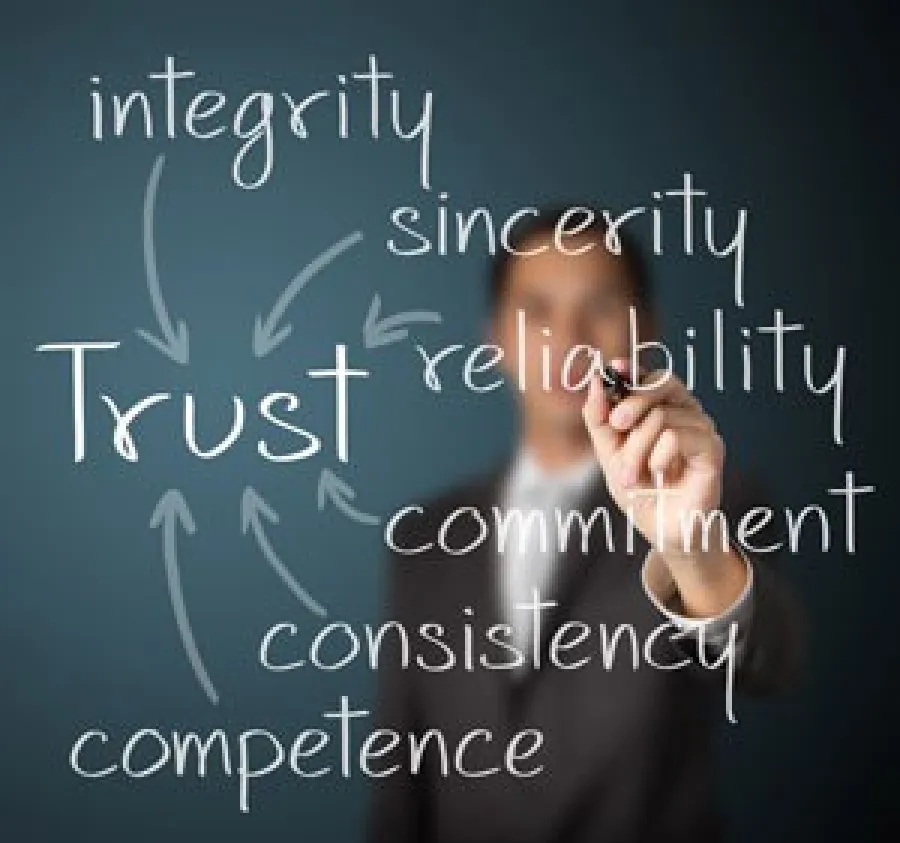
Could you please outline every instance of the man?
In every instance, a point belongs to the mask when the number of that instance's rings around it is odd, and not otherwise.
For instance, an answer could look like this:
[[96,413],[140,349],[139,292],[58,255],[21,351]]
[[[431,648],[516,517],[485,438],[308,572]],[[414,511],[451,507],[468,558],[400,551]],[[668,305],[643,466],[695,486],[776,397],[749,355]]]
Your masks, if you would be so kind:
[[[797,649],[793,613],[767,563],[747,557],[723,536],[721,522],[711,518],[703,543],[703,517],[685,522],[681,513],[740,515],[761,502],[725,472],[725,448],[714,423],[677,377],[628,370],[631,307],[646,337],[655,326],[648,273],[632,240],[619,232],[619,249],[607,248],[605,226],[599,213],[590,221],[549,210],[522,227],[491,267],[492,340],[502,348],[506,376],[533,386],[517,392],[520,423],[516,453],[508,463],[467,487],[445,495],[402,524],[394,541],[400,550],[432,543],[450,513],[473,506],[491,526],[494,508],[542,513],[554,524],[551,512],[612,513],[608,530],[592,529],[585,547],[575,532],[564,551],[534,541],[535,527],[504,544],[471,541],[473,551],[460,556],[434,546],[425,554],[394,553],[389,616],[410,628],[436,622],[459,648],[458,620],[463,607],[480,629],[502,622],[517,650],[544,656],[506,671],[478,670],[426,673],[383,666],[380,715],[385,726],[411,731],[437,729],[455,741],[477,724],[499,740],[527,727],[541,732],[541,773],[526,778],[446,776],[433,765],[376,784],[370,837],[378,843],[631,842],[697,843],[722,839],[722,828],[715,802],[714,727],[724,717],[723,696],[729,668],[737,688],[763,690],[780,685],[794,670]],[[632,631],[643,641],[654,640],[652,663],[635,666],[630,657],[586,660],[565,670],[547,657],[561,640],[552,636],[568,618]],[[590,381],[589,392],[564,389],[558,377],[542,382],[547,360],[560,361],[578,345],[595,349],[638,387],[615,405],[585,353],[569,382]],[[453,518],[454,548],[467,546],[472,524]]]

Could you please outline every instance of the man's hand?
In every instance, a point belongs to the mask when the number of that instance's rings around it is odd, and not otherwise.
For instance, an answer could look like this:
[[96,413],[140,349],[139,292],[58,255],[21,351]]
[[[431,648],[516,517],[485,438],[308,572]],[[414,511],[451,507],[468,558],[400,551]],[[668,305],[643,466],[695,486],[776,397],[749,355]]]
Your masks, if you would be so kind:
[[[725,454],[725,445],[713,421],[676,375],[650,371],[639,380],[643,387],[612,406],[603,391],[600,375],[594,377],[584,409],[584,417],[611,496],[652,547],[648,582],[674,582],[686,613],[696,617],[712,617],[725,611],[740,595],[746,583],[747,569],[741,557],[723,541],[728,533],[716,512],[720,508]],[[611,361],[614,368],[627,375],[627,362]]]

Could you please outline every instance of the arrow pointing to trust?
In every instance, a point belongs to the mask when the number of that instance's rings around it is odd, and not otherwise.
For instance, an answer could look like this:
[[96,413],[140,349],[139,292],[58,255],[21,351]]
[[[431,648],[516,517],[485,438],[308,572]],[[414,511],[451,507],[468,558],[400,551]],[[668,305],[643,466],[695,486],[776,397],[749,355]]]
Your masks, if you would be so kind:
[[292,326],[287,324],[279,328],[279,323],[292,301],[310,280],[343,253],[359,242],[363,236],[361,231],[355,231],[337,242],[314,259],[297,274],[279,296],[265,321],[258,314],[253,333],[253,353],[258,358],[266,356],[286,339],[291,332]]
[[294,578],[275,552],[268,539],[261,519],[277,525],[279,521],[278,515],[252,486],[247,486],[244,490],[241,501],[241,530],[245,535],[251,530],[264,557],[282,581],[292,593],[299,600],[313,613],[324,618],[327,613]]
[[356,496],[356,492],[328,468],[324,468],[321,473],[318,486],[318,510],[323,511],[328,500],[347,517],[360,523],[372,526],[379,524],[379,517],[363,512],[354,507],[351,502]]
[[218,704],[218,694],[210,679],[198,650],[190,624],[182,592],[177,557],[177,529],[179,525],[186,533],[193,535],[196,531],[195,523],[182,493],[176,489],[170,489],[162,495],[155,508],[150,521],[150,528],[162,528],[164,557],[169,593],[177,625],[185,652],[198,681],[212,704]]
[[384,318],[380,318],[381,300],[379,293],[375,293],[366,318],[363,329],[364,344],[366,349],[371,349],[393,343],[405,339],[408,335],[408,331],[405,326],[416,323],[441,323],[442,317],[438,312],[417,310],[400,312]]
[[143,244],[146,282],[152,305],[161,331],[163,335],[162,339],[142,329],[136,329],[136,333],[148,343],[180,365],[187,365],[189,358],[188,330],[186,323],[180,319],[176,328],[173,324],[167,310],[160,286],[156,262],[154,225],[155,207],[159,181],[165,160],[165,155],[158,155],[146,186],[143,213]]

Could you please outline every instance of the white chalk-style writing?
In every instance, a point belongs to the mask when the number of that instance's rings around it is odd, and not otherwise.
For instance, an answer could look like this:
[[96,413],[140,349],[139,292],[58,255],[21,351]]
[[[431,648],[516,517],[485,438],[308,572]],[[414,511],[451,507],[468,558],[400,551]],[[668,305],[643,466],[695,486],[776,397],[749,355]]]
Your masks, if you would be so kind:
[[[396,538],[405,522],[414,523],[426,513],[422,505],[408,504],[396,510],[385,522],[383,537],[386,548],[403,557],[424,557],[435,551],[452,556],[466,556],[489,543],[493,554],[502,553],[517,542],[526,542],[531,531],[536,531],[542,552],[550,548],[563,553],[574,539],[585,554],[595,535],[602,530],[599,546],[611,553],[621,551],[630,555],[636,552],[633,505],[625,506],[626,533],[617,544],[612,528],[613,519],[620,517],[618,509],[601,505],[586,513],[557,507],[548,512],[495,505],[485,512],[474,506],[460,506],[443,515],[433,535],[423,536],[413,545]],[[747,554],[772,553],[783,548],[796,555],[811,545],[824,552],[855,553],[857,547],[858,499],[875,491],[874,485],[859,485],[853,470],[846,470],[844,485],[826,490],[828,497],[843,499],[843,505],[836,507],[820,503],[806,504],[798,511],[789,505],[779,508],[755,506],[728,519],[724,510],[714,508],[708,511],[685,510],[678,512],[683,552],[708,551],[714,538],[726,547],[734,540]],[[636,504],[639,498],[652,498],[655,535],[664,535],[667,519],[667,489],[656,486],[630,493]],[[782,528],[766,532],[767,544],[761,544],[755,536],[774,522],[777,514]],[[832,539],[837,524],[845,539],[836,548]],[[465,540],[451,538],[454,532],[465,534]],[[815,527],[803,529],[809,522]]]
[[[466,253],[474,241],[479,251],[495,254],[499,249],[517,256],[529,256],[553,249],[567,255],[576,255],[601,246],[615,255],[621,252],[621,232],[626,225],[633,228],[646,218],[649,222],[655,255],[664,255],[664,218],[678,208],[681,223],[680,252],[688,256],[695,253],[695,200],[708,195],[707,191],[695,188],[692,173],[684,172],[680,188],[653,192],[649,203],[620,211],[605,209],[598,212],[607,228],[602,240],[584,242],[583,234],[597,219],[598,211],[584,206],[571,206],[560,215],[548,243],[518,249],[512,244],[515,227],[540,214],[536,207],[519,208],[505,215],[501,222],[487,206],[477,206],[467,211],[451,208],[449,192],[443,189],[437,193],[433,214],[426,215],[419,206],[405,205],[394,208],[388,217],[397,233],[386,240],[386,248],[392,254],[403,257],[416,257],[432,253],[442,256]],[[745,302],[744,265],[748,213],[746,208],[739,209],[729,234],[723,234],[714,207],[706,204],[703,208],[703,244],[707,255],[717,259],[729,259],[733,262],[732,275],[733,299],[736,306],[743,307]]]
[[[293,392],[277,391],[266,394],[259,399],[257,407],[259,417],[272,426],[304,441],[304,447],[294,451],[276,452],[265,438],[257,440],[257,453],[268,462],[287,463],[307,459],[321,450],[321,439],[315,434],[288,421],[276,412],[293,413],[300,407],[300,398]],[[80,341],[41,344],[36,350],[40,352],[63,351],[71,354],[71,382],[74,461],[79,464],[86,459],[86,418],[85,351],[106,351],[119,348],[120,342]],[[308,370],[306,374],[312,380],[330,379],[334,381],[335,405],[335,454],[342,463],[350,461],[350,417],[349,384],[351,379],[368,378],[369,370],[348,366],[346,345],[335,345],[335,364],[330,368]],[[231,419],[218,441],[202,444],[198,443],[197,424],[197,398],[191,393],[181,395],[183,410],[183,435],[186,449],[200,459],[211,460],[228,451],[242,435],[246,421],[246,408],[244,399],[237,395],[231,397]],[[129,462],[139,462],[140,455],[133,428],[143,414],[156,405],[162,405],[174,399],[170,392],[160,392],[145,397],[126,407],[121,407],[111,395],[101,394],[100,399],[110,412],[113,422],[112,444],[119,457]]]
[[[802,323],[786,323],[783,310],[775,308],[771,323],[750,328],[739,325],[742,391],[747,393],[764,391],[785,392],[786,372],[800,370],[805,388],[812,397],[830,401],[831,438],[835,444],[843,445],[846,361],[846,346],[836,346],[828,375],[821,372],[821,353],[811,342],[789,343],[786,336],[804,331]],[[674,343],[641,338],[638,308],[628,306],[630,367],[632,371],[654,370],[653,376],[633,385],[633,391],[649,391],[659,386],[674,375],[680,376],[689,391],[695,391],[702,374],[717,392],[725,392],[728,336],[724,309],[713,309],[708,335],[708,353],[698,354],[698,335],[695,326],[685,328],[686,341],[680,356]],[[529,344],[525,311],[517,310],[514,340],[515,374],[509,381],[517,391],[562,389],[569,392],[584,391],[592,376],[603,372],[604,359],[600,350],[584,345],[572,346],[561,357],[553,348],[551,328],[544,327],[538,349],[541,361],[539,383],[529,379],[527,362],[534,350]],[[499,367],[504,358],[504,349],[492,344],[478,345],[467,351],[465,345],[456,343],[432,350],[418,343],[416,349],[423,362],[422,381],[431,392],[442,392],[442,375],[464,353],[460,378],[467,389],[477,393],[491,392],[503,383]],[[772,361],[771,376],[765,378],[753,369],[755,355],[768,355]],[[591,360],[587,369],[579,365],[582,358]],[[576,379],[573,371],[581,372]]]
[[[134,90],[124,94],[109,90],[109,82],[98,75],[90,77],[91,135],[96,142],[124,136],[130,125],[149,139],[162,135],[171,139],[182,136],[206,141],[230,133],[240,144],[232,163],[232,179],[237,186],[250,191],[266,184],[274,171],[276,152],[276,126],[280,124],[297,140],[305,141],[317,133],[329,133],[345,140],[363,129],[375,141],[387,133],[382,111],[387,100],[387,130],[397,141],[417,143],[419,183],[423,190],[431,189],[431,143],[433,131],[433,91],[422,91],[420,105],[412,107],[399,87],[387,87],[395,78],[395,74],[381,69],[376,55],[371,54],[367,70],[337,75],[334,88],[314,90],[301,96],[282,91],[252,90],[234,104],[222,90],[196,88],[197,71],[176,69],[176,56],[166,56],[164,70],[146,74],[152,85],[148,91]],[[359,119],[359,89],[370,93],[365,100],[368,119]]]
[[[515,779],[532,777],[544,771],[539,756],[544,736],[538,729],[524,728],[509,736],[495,735],[485,728],[471,727],[453,742],[437,729],[403,733],[390,728],[377,728],[360,737],[356,732],[371,715],[367,709],[351,708],[349,698],[343,694],[337,707],[320,713],[325,725],[306,728],[291,736],[280,736],[260,727],[244,730],[231,739],[221,728],[202,736],[195,732],[172,731],[166,734],[156,727],[141,728],[113,746],[108,732],[96,728],[85,731],[74,742],[69,755],[69,767],[81,778],[98,780],[117,775],[133,781],[166,772],[180,779],[192,775],[201,780],[210,772],[236,778],[240,812],[250,813],[252,786],[281,771],[303,779],[325,776],[383,778],[405,770],[417,776],[428,759],[436,758],[442,776],[457,775],[466,779],[502,775]],[[469,749],[476,744],[486,747],[494,759],[489,766],[477,766]],[[478,751],[478,757],[483,760],[486,752]]]

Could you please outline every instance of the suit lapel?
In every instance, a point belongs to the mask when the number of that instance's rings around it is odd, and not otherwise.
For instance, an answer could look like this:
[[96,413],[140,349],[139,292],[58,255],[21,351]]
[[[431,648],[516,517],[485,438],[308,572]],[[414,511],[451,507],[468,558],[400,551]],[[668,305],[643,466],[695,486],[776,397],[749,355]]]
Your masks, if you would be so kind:
[[[541,595],[541,600],[549,600],[555,603],[542,617],[541,632],[539,647],[541,665],[546,665],[549,653],[549,643],[555,631],[568,615],[587,577],[603,568],[609,552],[606,542],[605,526],[602,515],[598,515],[592,524],[586,553],[582,551],[581,531],[574,516],[568,532],[567,547],[556,562],[554,579],[545,593]],[[587,522],[596,509],[608,509],[613,537],[625,535],[617,521],[625,517],[612,501],[601,473],[574,508]],[[522,704],[531,692],[540,675],[540,670],[534,670],[529,659],[529,667],[525,674],[518,677],[511,683],[511,691],[516,704]],[[555,529],[551,533],[556,540]],[[565,518],[566,512],[562,511],[561,516]]]
[[[582,550],[581,531],[574,517],[569,529],[567,547],[556,562],[554,579],[540,597],[556,604],[542,615],[541,634],[539,648],[541,665],[546,665],[549,653],[549,644],[554,632],[567,617],[589,575],[598,575],[608,568],[609,549],[606,544],[605,524],[602,515],[598,515],[591,527],[586,554]],[[478,603],[477,616],[499,624],[506,617],[500,589],[493,506],[502,505],[503,489],[513,461],[509,458],[475,488],[471,505],[477,508],[489,526],[490,538],[475,549],[469,558],[473,565],[472,575],[478,580],[473,596]],[[596,509],[606,509],[609,514],[612,534],[617,543],[623,541],[625,517],[610,496],[601,472],[574,507],[587,522]],[[541,670],[533,670],[529,651],[526,655],[528,666],[524,673],[515,676],[512,671],[493,672],[505,689],[510,715],[527,700],[540,678]],[[548,524],[556,541],[555,524]]]
[[505,463],[489,476],[482,486],[480,499],[477,504],[485,523],[489,525],[489,540],[482,543],[476,550],[477,575],[480,579],[478,593],[484,601],[484,617],[489,618],[491,623],[502,623],[506,615],[502,601],[496,549],[496,530],[492,507],[499,505],[503,496],[503,488],[508,476],[512,462],[509,458]]

